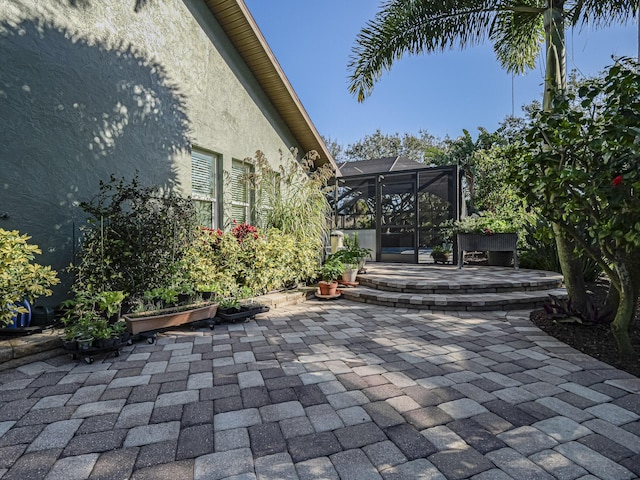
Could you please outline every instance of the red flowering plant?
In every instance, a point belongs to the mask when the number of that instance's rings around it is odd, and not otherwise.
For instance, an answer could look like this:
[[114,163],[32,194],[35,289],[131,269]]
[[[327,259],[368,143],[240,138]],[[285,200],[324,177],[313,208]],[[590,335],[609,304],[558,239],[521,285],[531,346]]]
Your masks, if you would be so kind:
[[511,152],[514,161],[509,180],[518,187],[519,193],[547,219],[555,223],[563,235],[574,241],[578,249],[599,265],[619,296],[614,315],[609,316],[611,332],[622,355],[630,357],[636,355],[630,336],[633,329],[640,287],[640,220],[640,173],[637,160],[640,155],[638,140],[638,121],[640,114],[640,77],[637,61],[622,58],[599,77],[582,81],[577,88],[556,94],[549,110],[536,112],[530,125],[524,132],[525,141]]
[[258,239],[259,237],[257,228],[255,226],[245,223],[239,223],[235,220],[233,220],[234,226],[232,233],[238,241],[238,243],[242,243],[245,238],[249,235],[252,235],[254,239]]
[[205,238],[204,242],[208,243],[212,246],[215,247],[219,246],[220,243],[224,234],[224,232],[220,229],[216,229],[205,227],[200,227],[205,234]]

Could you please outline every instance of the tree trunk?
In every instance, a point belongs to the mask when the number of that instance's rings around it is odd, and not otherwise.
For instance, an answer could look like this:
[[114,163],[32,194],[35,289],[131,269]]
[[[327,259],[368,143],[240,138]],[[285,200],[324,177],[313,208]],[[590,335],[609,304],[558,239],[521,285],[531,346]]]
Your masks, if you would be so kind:
[[635,352],[630,339],[630,333],[636,311],[637,299],[637,290],[634,285],[632,275],[624,261],[618,261],[614,266],[619,276],[621,285],[619,303],[616,315],[611,325],[611,330],[617,344],[619,352],[623,357],[635,357]]
[[551,99],[556,90],[566,91],[566,54],[564,32],[564,0],[548,0],[548,5],[544,15],[544,24],[547,55],[546,62],[544,91],[543,102],[543,109],[547,111],[551,109]]
[[613,321],[614,318],[617,311],[620,299],[618,290],[612,285],[610,285],[604,305],[602,309],[601,318],[604,321]]
[[635,319],[635,314],[638,309],[638,299],[640,296],[640,252],[637,251],[632,254],[627,256],[627,260],[626,264],[630,272],[633,290],[634,306],[634,313],[628,326],[628,332],[631,336],[634,327]]
[[[544,16],[544,23],[547,53],[543,107],[547,111],[551,109],[551,98],[556,90],[566,91],[566,53],[564,41],[564,0],[548,0],[548,6]],[[587,298],[582,267],[581,263],[575,252],[573,242],[563,237],[559,226],[554,223],[553,226],[560,264],[568,294],[577,310],[581,313],[585,311]]]
[[553,228],[556,239],[559,261],[568,295],[575,309],[582,314],[586,313],[587,298],[586,289],[582,267],[582,264],[575,253],[574,242],[563,236],[560,227],[554,223]]

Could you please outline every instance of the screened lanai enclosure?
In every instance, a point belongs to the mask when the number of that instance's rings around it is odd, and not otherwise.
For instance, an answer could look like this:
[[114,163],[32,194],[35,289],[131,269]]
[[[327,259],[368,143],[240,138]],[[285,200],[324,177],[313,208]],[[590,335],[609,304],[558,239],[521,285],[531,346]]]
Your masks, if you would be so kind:
[[[343,163],[339,167],[341,176],[336,177],[336,186],[333,197],[334,227],[347,235],[357,233],[361,247],[371,248],[373,260],[383,262],[432,263],[431,252],[434,246],[442,246],[446,240],[442,230],[442,223],[450,219],[459,219],[463,203],[461,196],[461,175],[457,166],[432,167],[401,157],[390,157],[369,160]],[[456,262],[452,255],[450,261]]]

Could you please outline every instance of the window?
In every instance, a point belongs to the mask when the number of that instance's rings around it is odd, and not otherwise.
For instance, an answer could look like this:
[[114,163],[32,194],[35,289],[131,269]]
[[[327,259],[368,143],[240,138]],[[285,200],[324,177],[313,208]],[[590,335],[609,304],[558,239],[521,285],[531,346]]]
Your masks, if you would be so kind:
[[217,195],[217,176],[218,156],[214,154],[196,150],[192,150],[192,196],[196,209],[198,220],[200,225],[211,228],[218,228],[218,223],[217,212],[218,208]]
[[252,172],[252,166],[244,161],[233,160],[232,165],[232,220],[236,220],[239,223],[251,223],[251,208],[252,192],[250,186],[250,181],[249,176]]

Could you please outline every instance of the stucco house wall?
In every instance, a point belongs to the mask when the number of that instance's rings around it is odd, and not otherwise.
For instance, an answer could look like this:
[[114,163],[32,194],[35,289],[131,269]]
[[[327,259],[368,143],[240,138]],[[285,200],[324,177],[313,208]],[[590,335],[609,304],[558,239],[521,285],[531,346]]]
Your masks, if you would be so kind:
[[[134,0],[3,0],[0,4],[0,217],[0,227],[28,233],[44,252],[37,260],[61,271],[71,263],[84,215],[78,204],[96,195],[100,179],[107,180],[111,174],[129,179],[137,172],[142,183],[172,186],[187,195],[191,194],[191,146],[196,146],[221,155],[224,170],[230,171],[232,160],[251,157],[261,149],[271,161],[279,161],[282,152],[299,146],[257,81],[202,0],[154,0],[138,3],[142,7],[136,12]],[[70,283],[65,277],[49,304],[61,299]]]

